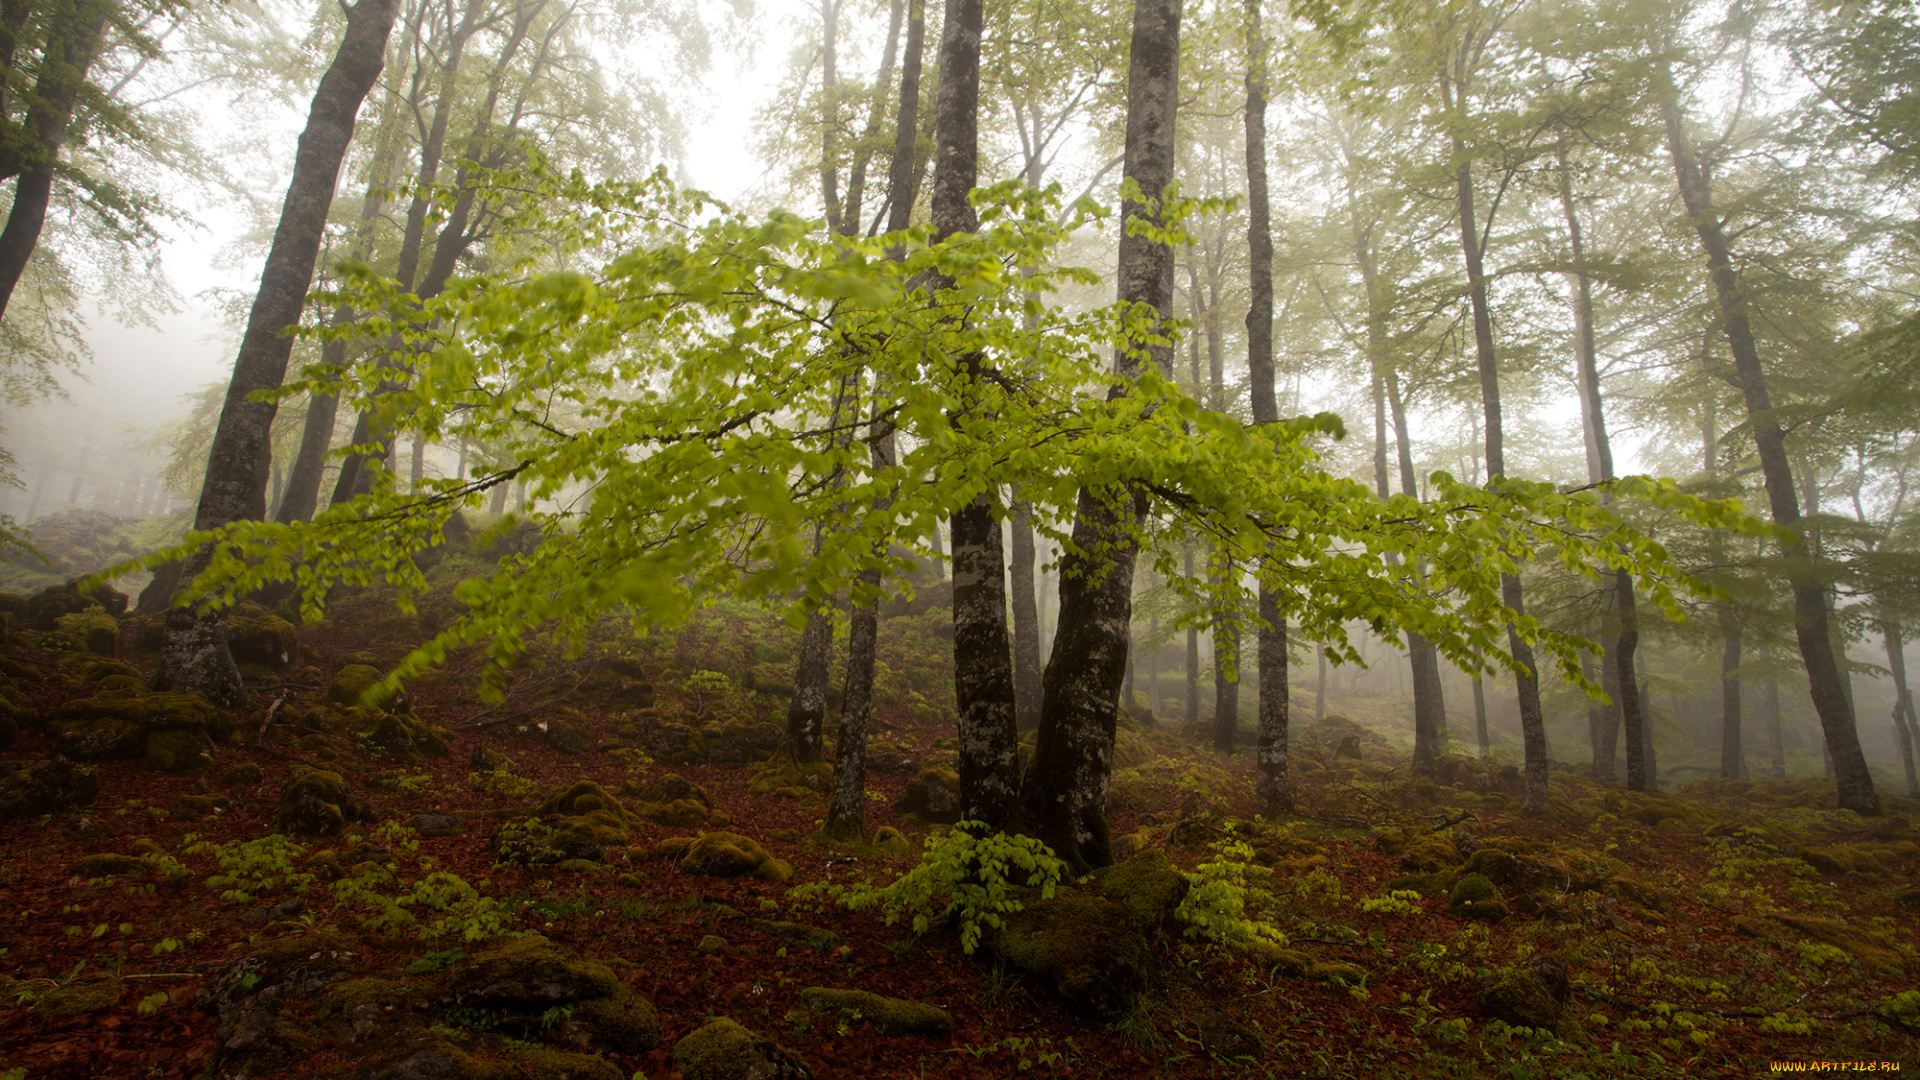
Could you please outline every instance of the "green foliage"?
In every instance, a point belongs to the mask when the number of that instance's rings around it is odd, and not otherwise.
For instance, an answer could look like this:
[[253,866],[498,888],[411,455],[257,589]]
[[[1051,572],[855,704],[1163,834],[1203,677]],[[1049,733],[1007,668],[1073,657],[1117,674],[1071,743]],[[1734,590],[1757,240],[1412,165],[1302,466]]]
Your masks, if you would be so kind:
[[517,799],[531,798],[539,793],[540,788],[537,782],[504,768],[481,772],[469,772],[467,779],[468,786],[476,791]]
[[1184,935],[1224,945],[1242,945],[1256,942],[1283,946],[1288,938],[1266,918],[1279,906],[1275,896],[1262,885],[1273,876],[1273,870],[1252,863],[1253,848],[1241,840],[1228,840],[1215,845],[1213,857],[1200,863],[1189,876],[1192,886],[1174,915],[1186,925]]
[[186,838],[185,853],[192,855],[213,855],[221,872],[209,877],[206,883],[220,891],[221,898],[231,903],[246,903],[283,888],[297,893],[305,890],[313,881],[313,875],[295,869],[295,860],[307,853],[307,848],[284,834],[275,833],[259,839],[222,844],[199,840],[191,834]]
[[1399,916],[1407,916],[1415,914],[1421,910],[1421,895],[1417,891],[1403,890],[1391,890],[1387,896],[1376,898],[1363,898],[1358,901],[1358,907],[1363,913]]
[[[1084,204],[1058,222],[1048,194],[1007,184],[976,194],[981,228],[934,244],[919,230],[870,239],[819,236],[811,223],[782,213],[758,222],[712,209],[663,179],[597,185],[536,170],[488,179],[539,195],[501,234],[534,227],[558,237],[550,257],[592,272],[507,264],[422,302],[365,267],[348,267],[341,301],[373,314],[357,325],[309,332],[383,342],[405,335],[411,385],[394,392],[384,347],[346,371],[314,371],[282,392],[340,392],[347,406],[376,408],[437,443],[502,446],[504,465],[465,480],[433,479],[404,492],[383,469],[371,493],[298,526],[241,521],[143,561],[148,567],[216,542],[213,564],[182,596],[238,598],[271,581],[292,579],[317,617],[328,585],[389,582],[408,600],[428,584],[411,556],[438,542],[445,522],[502,483],[526,483],[544,543],[457,588],[462,613],[389,677],[398,681],[466,646],[483,644],[491,663],[482,693],[497,694],[504,667],[536,636],[580,649],[603,616],[619,610],[647,626],[673,625],[711,597],[730,596],[800,612],[846,590],[865,602],[861,571],[903,572],[929,549],[936,523],[985,493],[1017,484],[1040,522],[1071,520],[1082,487],[1149,494],[1153,510],[1210,535],[1221,557],[1261,570],[1303,638],[1346,643],[1353,619],[1383,636],[1413,629],[1470,670],[1503,663],[1509,622],[1589,692],[1578,659],[1589,643],[1504,608],[1499,575],[1543,558],[1593,582],[1620,566],[1633,572],[1655,609],[1677,616],[1676,590],[1711,591],[1681,574],[1663,547],[1627,525],[1619,507],[1646,503],[1705,526],[1753,532],[1734,504],[1695,499],[1667,483],[1626,477],[1601,494],[1506,478],[1483,488],[1435,474],[1432,501],[1377,499],[1365,484],[1328,475],[1314,447],[1344,430],[1331,414],[1251,427],[1197,403],[1151,364],[1113,395],[1112,353],[1166,334],[1146,312],[1121,305],[1083,313],[1043,302],[1049,291],[1096,282],[1090,271],[1059,265],[1057,247],[1098,213]],[[894,464],[879,467],[846,425],[846,390],[884,394],[903,449]],[[1253,585],[1219,574],[1213,608],[1252,617]],[[884,494],[893,513],[847,516]],[[844,521],[813,544],[808,522]],[[581,490],[620,492],[620,498],[558,499]],[[978,377],[968,357],[993,357],[991,377]],[[1159,570],[1171,580],[1171,548],[1161,546]],[[929,296],[936,273],[953,286]]]
[[510,909],[499,900],[484,896],[461,876],[445,871],[430,873],[409,884],[402,883],[390,870],[377,864],[363,864],[360,872],[335,882],[330,889],[338,907],[357,910],[359,925],[368,930],[409,934],[423,940],[459,939],[467,943],[505,933],[513,918]]
[[826,895],[852,911],[880,909],[888,926],[910,914],[915,934],[924,933],[936,923],[953,917],[959,925],[963,953],[973,954],[986,930],[1003,927],[1003,916],[1025,909],[1015,889],[1038,889],[1041,899],[1051,898],[1066,866],[1045,844],[1032,837],[988,831],[983,822],[962,821],[946,834],[926,838],[921,863],[892,883],[879,889],[867,884],[848,886],[814,883],[795,888],[790,894],[800,900]]

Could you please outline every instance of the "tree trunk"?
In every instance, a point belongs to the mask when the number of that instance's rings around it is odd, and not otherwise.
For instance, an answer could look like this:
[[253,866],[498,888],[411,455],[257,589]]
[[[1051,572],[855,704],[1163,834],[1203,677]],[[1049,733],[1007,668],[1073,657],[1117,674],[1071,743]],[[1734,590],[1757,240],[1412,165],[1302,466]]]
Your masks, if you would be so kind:
[[104,0],[80,0],[54,7],[41,67],[24,121],[15,137],[28,144],[21,157],[12,205],[4,229],[0,229],[0,318],[4,313],[34,251],[45,220],[61,149],[67,141],[75,107],[86,88],[87,74],[98,53],[104,30],[114,5]]
[[[1060,579],[1060,610],[1052,653],[1044,679],[1042,719],[1026,784],[1026,804],[1041,839],[1078,871],[1111,863],[1111,839],[1105,812],[1110,775],[1116,701],[1123,675],[1138,527],[1145,517],[1145,500],[1135,491],[1081,488],[1071,539]],[[1174,259],[1170,246],[1128,228],[1135,218],[1150,226],[1160,223],[1159,199],[1172,177],[1181,0],[1135,0],[1132,32],[1123,174],[1147,199],[1123,204],[1118,257],[1118,297],[1123,304],[1148,305],[1163,319],[1171,315]],[[1114,396],[1125,394],[1126,381],[1139,375],[1141,360],[1134,348],[1116,350]],[[1147,355],[1163,376],[1171,374],[1171,354],[1164,345],[1148,345]],[[1103,552],[1104,564],[1093,564],[1088,552]]]
[[1767,679],[1763,689],[1763,701],[1766,714],[1771,778],[1777,781],[1786,779],[1782,722],[1777,674],[1772,667],[1771,652],[1768,646],[1762,645],[1759,651],[1760,659],[1767,672]]
[[[1246,321],[1251,409],[1254,424],[1274,424],[1279,420],[1272,336],[1273,309],[1272,270],[1273,251],[1268,183],[1266,135],[1267,44],[1261,22],[1261,0],[1247,0],[1247,103],[1244,115],[1246,168],[1248,181],[1248,233],[1250,300]],[[1264,576],[1259,588],[1256,654],[1258,673],[1257,680],[1255,786],[1261,814],[1268,816],[1290,813],[1295,808],[1289,773],[1289,724],[1287,623],[1280,590],[1266,583]]]
[[1491,757],[1490,733],[1488,725],[1488,718],[1482,677],[1476,673],[1471,675],[1471,681],[1476,727],[1476,735],[1480,758],[1484,760]]
[[[1020,820],[1016,699],[1006,611],[1005,563],[995,493],[982,492],[950,518],[956,699],[959,715],[959,775],[962,818],[984,822],[990,830],[1012,831]],[[982,0],[947,0],[940,52],[940,86],[936,117],[935,160],[930,209],[936,241],[977,229],[977,219],[968,197],[977,180],[979,60]],[[961,361],[969,378],[979,378],[982,358],[970,355]]]
[[1720,776],[1730,779],[1743,779],[1747,772],[1742,744],[1742,712],[1739,674],[1742,645],[1742,629],[1731,605],[1717,605],[1723,641],[1721,665],[1722,715]]
[[1773,520],[1796,537],[1784,546],[1786,568],[1794,599],[1797,639],[1808,674],[1810,693],[1832,761],[1839,807],[1869,816],[1880,813],[1872,779],[1859,743],[1853,713],[1832,644],[1825,592],[1804,536],[1799,532],[1800,508],[1782,429],[1773,407],[1728,240],[1711,197],[1710,183],[1686,138],[1677,93],[1670,92],[1664,109],[1667,141],[1683,203],[1701,241],[1720,306],[1720,323],[1734,360],[1735,384],[1743,396]]
[[[1217,752],[1230,754],[1233,750],[1238,728],[1238,675],[1239,645],[1237,627],[1225,607],[1217,607],[1213,620],[1213,647],[1215,666],[1214,733],[1214,747]],[[1219,585],[1223,592],[1232,585],[1237,569],[1229,559],[1219,572]]]
[[1642,779],[1640,787],[1635,788],[1631,782],[1632,758],[1629,757],[1630,789],[1659,791],[1657,756],[1655,748],[1651,708],[1651,694],[1645,674],[1643,658],[1636,658],[1638,693],[1635,700],[1641,721],[1641,737],[1638,741],[1642,762]]
[[924,43],[924,0],[908,0],[908,27],[906,47],[902,62],[902,79],[894,148],[889,168],[887,231],[898,232],[908,227],[916,197],[920,170],[915,150],[918,134],[918,112]]
[[1913,733],[1909,726],[1913,721],[1913,700],[1908,688],[1902,628],[1895,620],[1883,619],[1882,624],[1883,639],[1888,658],[1888,664],[1895,688],[1895,702],[1892,718],[1906,776],[1909,794],[1920,794],[1920,777],[1916,773],[1916,763]]
[[[350,9],[339,51],[317,87],[296,154],[294,170],[215,433],[194,524],[198,531],[264,516],[271,427],[277,404],[252,400],[252,394],[281,386],[294,343],[282,332],[298,320],[311,281],[342,158],[351,139],[357,111],[383,66],[386,42],[398,8],[398,0],[361,0]],[[174,689],[198,691],[223,704],[244,705],[250,700],[227,645],[225,611],[176,608],[169,615],[155,684]],[[211,563],[212,549],[202,549],[183,567],[182,578],[190,580]]]
[[1320,723],[1325,717],[1325,704],[1327,684],[1327,661],[1324,649],[1316,646],[1316,653],[1318,657],[1317,678],[1315,696],[1315,721]]
[[[1459,228],[1468,277],[1473,326],[1484,414],[1487,472],[1490,482],[1504,476],[1504,447],[1497,358],[1492,332],[1488,297],[1475,214],[1471,162],[1456,139],[1456,179]],[[1518,669],[1515,677],[1524,755],[1524,786],[1521,810],[1526,815],[1544,815],[1548,808],[1549,759],[1535,661],[1530,643],[1520,636],[1516,623],[1508,622],[1509,651]],[[1512,573],[1502,575],[1502,602],[1516,618],[1523,613],[1524,605],[1520,578]]]
[[1039,614],[1036,598],[1036,544],[1031,522],[1031,505],[1015,493],[1010,520],[1011,550],[1011,571],[1014,666],[1017,723],[1021,732],[1035,731],[1039,723],[1043,676],[1041,660]]

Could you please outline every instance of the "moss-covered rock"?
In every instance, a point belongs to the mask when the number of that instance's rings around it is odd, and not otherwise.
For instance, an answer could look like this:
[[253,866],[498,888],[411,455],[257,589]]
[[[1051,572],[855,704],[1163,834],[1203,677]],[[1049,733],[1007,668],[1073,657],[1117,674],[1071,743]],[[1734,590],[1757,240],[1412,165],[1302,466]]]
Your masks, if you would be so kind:
[[714,832],[700,835],[686,849],[680,860],[680,867],[684,872],[713,877],[734,877],[751,876],[761,880],[783,882],[791,879],[793,872],[792,864],[773,857],[755,840],[730,832]]
[[786,794],[796,789],[800,797],[829,791],[832,781],[832,763],[824,761],[810,764],[778,759],[758,769],[749,784],[749,792],[756,794]]
[[572,860],[604,862],[607,850],[623,848],[629,836],[623,821],[608,811],[595,810],[583,815],[516,819],[503,823],[489,839],[489,850],[500,865],[549,866]]
[[48,718],[47,729],[60,753],[76,759],[141,758],[148,768],[169,773],[191,772],[211,763],[215,742],[234,737],[237,730],[230,716],[196,693],[164,692],[128,692],[127,688],[107,688],[119,675],[101,679],[101,694],[64,703]]
[[529,1080],[628,1080],[628,1074],[605,1059],[598,1056],[559,1050],[549,1047],[529,1045],[522,1042],[510,1044],[508,1048],[516,1068],[515,1073]]
[[99,778],[93,768],[60,758],[45,760],[0,763],[0,821],[58,812],[69,808],[92,805],[98,796]]
[[358,797],[340,774],[322,770],[311,770],[293,778],[283,789],[280,806],[275,819],[275,831],[298,836],[326,837],[338,835],[349,822],[374,821],[373,809],[366,801]]
[[811,1080],[814,1074],[797,1055],[767,1039],[760,1037],[728,1018],[713,1018],[675,1044],[672,1057],[686,1080]]
[[1472,854],[1463,868],[1469,873],[1480,874],[1501,887],[1513,887],[1519,874],[1518,860],[1513,854],[1496,848],[1481,848]]
[[1479,873],[1463,875],[1455,884],[1449,894],[1448,913],[1456,916],[1496,921],[1506,918],[1511,912],[1495,883]]
[[116,980],[82,981],[75,980],[48,991],[33,1002],[34,1010],[44,1016],[55,1018],[65,1018],[103,1011],[115,1007],[122,995],[122,984]]
[[43,632],[56,630],[61,616],[94,611],[110,616],[117,616],[126,613],[128,597],[109,586],[98,585],[83,591],[80,586],[81,579],[76,578],[43,590],[28,598],[25,604],[25,622],[29,628]]
[[238,605],[227,617],[229,647],[236,662],[261,664],[276,670],[284,669],[298,657],[299,649],[298,633],[293,624],[249,600]]
[[111,657],[117,654],[121,626],[118,621],[103,611],[95,609],[63,615],[56,620],[58,630],[80,642],[87,651],[95,655]]
[[832,931],[795,922],[754,918],[747,921],[748,925],[761,932],[782,940],[804,945],[822,953],[839,949],[844,943],[840,935]]
[[802,990],[798,997],[799,1005],[815,1012],[834,1012],[857,1015],[886,1035],[949,1035],[954,1027],[954,1018],[947,1010],[920,1002],[883,996],[862,990],[811,987]]
[[710,816],[709,807],[690,799],[681,799],[665,803],[640,803],[633,808],[633,813],[640,818],[665,826],[679,828],[695,828],[708,823]]
[[402,762],[414,762],[426,757],[444,757],[450,752],[447,733],[427,724],[411,714],[382,711],[374,714],[376,718],[367,736],[369,743],[391,760]]
[[913,815],[930,823],[951,824],[958,821],[961,808],[958,773],[950,769],[930,767],[924,769],[908,782],[902,795],[894,804],[895,811],[903,815]]
[[622,784],[621,794],[629,795],[642,802],[655,803],[668,803],[680,801],[693,801],[710,810],[714,804],[711,794],[702,786],[673,773],[666,773],[639,784]]
[[587,780],[578,782],[544,802],[538,810],[543,815],[579,816],[599,811],[610,815],[622,828],[628,824],[627,811],[617,798],[608,792],[598,782]]
[[453,969],[448,982],[449,991],[460,1003],[489,1008],[551,1007],[591,998],[616,997],[627,989],[606,965],[576,956],[538,934],[509,939],[497,947],[472,956],[468,962]]
[[329,683],[326,690],[324,700],[328,703],[349,707],[366,704],[365,699],[369,691],[381,682],[382,676],[379,669],[370,665],[349,663],[341,668]]
[[1484,980],[1478,992],[1478,1005],[1483,1016],[1501,1020],[1511,1025],[1545,1029],[1557,1027],[1569,994],[1569,981],[1565,965],[1553,957],[1539,957],[1526,966],[1496,971]]
[[85,878],[96,878],[144,873],[148,868],[148,863],[140,857],[113,853],[99,853],[82,857],[69,865],[67,872],[69,876]]

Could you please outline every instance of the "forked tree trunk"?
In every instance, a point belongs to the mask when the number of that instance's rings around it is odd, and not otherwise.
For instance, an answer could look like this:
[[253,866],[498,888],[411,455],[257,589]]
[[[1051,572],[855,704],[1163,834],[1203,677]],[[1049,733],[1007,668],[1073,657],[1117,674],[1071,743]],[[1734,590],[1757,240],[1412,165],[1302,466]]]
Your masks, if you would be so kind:
[[[1720,323],[1734,361],[1735,383],[1745,403],[1773,522],[1795,535],[1783,548],[1794,601],[1796,636],[1808,675],[1810,692],[1832,762],[1838,806],[1866,816],[1881,813],[1855,726],[1855,718],[1832,643],[1826,596],[1805,538],[1799,530],[1800,506],[1785,445],[1786,433],[1775,414],[1740,282],[1732,261],[1731,246],[1712,200],[1710,183],[1686,136],[1677,92],[1670,90],[1665,107],[1666,136],[1682,201],[1700,239],[1720,306]],[[1663,71],[1670,89],[1671,74]]]
[[[263,517],[275,403],[251,400],[254,393],[275,389],[283,382],[293,343],[282,332],[298,320],[313,273],[342,158],[351,139],[357,111],[383,66],[386,42],[398,8],[398,0],[361,0],[348,11],[347,24],[338,52],[316,89],[305,130],[299,140],[292,177],[214,437],[193,527],[203,530]],[[176,608],[169,615],[155,683],[175,689],[198,691],[223,704],[244,705],[250,700],[227,644],[225,610]],[[203,548],[182,570],[183,579],[190,580],[211,563],[212,550]]]
[[[1504,450],[1498,366],[1478,230],[1476,226],[1471,161],[1456,140],[1456,182],[1459,229],[1468,278],[1473,327],[1484,415],[1487,471],[1490,482],[1504,476]],[[1548,808],[1549,761],[1535,660],[1531,645],[1520,634],[1516,624],[1508,622],[1509,651],[1517,669],[1515,676],[1524,758],[1523,814],[1544,815]],[[1524,604],[1520,578],[1509,572],[1501,578],[1502,603],[1517,617],[1523,613]]]
[[[1138,528],[1145,516],[1145,500],[1134,490],[1083,487],[1078,496],[1072,540],[1060,578],[1060,609],[1052,654],[1045,673],[1042,718],[1024,794],[1030,818],[1040,838],[1077,871],[1109,864],[1113,858],[1106,809],[1115,726],[1115,710],[1125,663]],[[1149,307],[1163,319],[1172,312],[1174,258],[1170,246],[1126,227],[1137,218],[1150,225],[1160,223],[1158,200],[1172,177],[1181,0],[1135,0],[1132,30],[1123,175],[1151,202],[1128,201],[1123,207],[1118,259],[1119,301]],[[1116,350],[1114,396],[1126,393],[1126,382],[1141,373],[1140,349]],[[1150,345],[1144,351],[1163,376],[1170,375],[1172,358],[1166,346]],[[1104,554],[1101,564],[1092,564],[1090,551]]]
[[[1246,320],[1252,420],[1258,425],[1278,422],[1272,335],[1273,308],[1272,273],[1273,250],[1269,200],[1266,139],[1267,47],[1261,20],[1261,0],[1247,0],[1247,103],[1244,116],[1246,164],[1248,181],[1248,227],[1250,302]],[[1263,575],[1259,593],[1257,644],[1258,683],[1257,687],[1255,787],[1261,814],[1269,816],[1289,813],[1295,808],[1290,778],[1287,622],[1281,591],[1265,582]]]

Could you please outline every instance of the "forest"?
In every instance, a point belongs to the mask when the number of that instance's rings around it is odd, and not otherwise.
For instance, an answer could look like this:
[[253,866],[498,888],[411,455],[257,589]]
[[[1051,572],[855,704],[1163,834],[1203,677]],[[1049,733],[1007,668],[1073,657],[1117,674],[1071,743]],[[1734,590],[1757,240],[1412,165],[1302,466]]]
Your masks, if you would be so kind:
[[1685,1077],[1920,1068],[1920,734],[1905,659],[1920,609],[1920,277],[1920,10],[1901,0],[810,0],[800,3],[592,0],[0,1],[0,390],[0,1061],[0,1080],[107,1076],[794,1080],[815,1077]]

